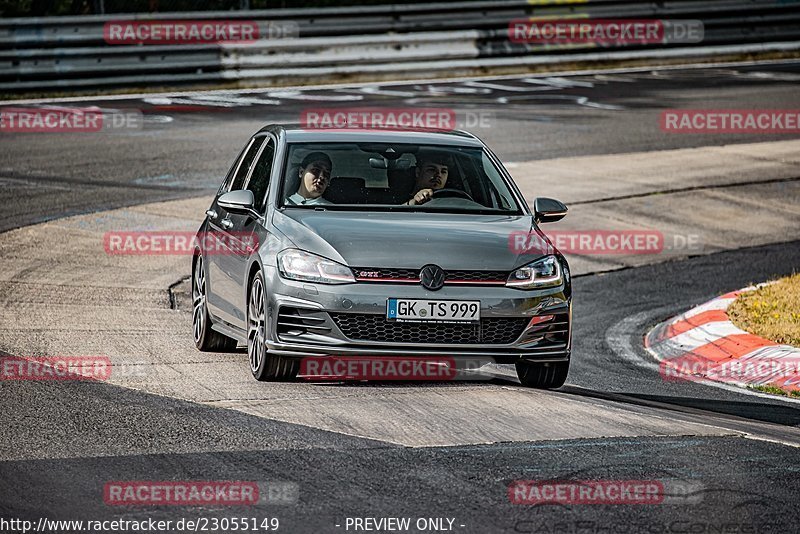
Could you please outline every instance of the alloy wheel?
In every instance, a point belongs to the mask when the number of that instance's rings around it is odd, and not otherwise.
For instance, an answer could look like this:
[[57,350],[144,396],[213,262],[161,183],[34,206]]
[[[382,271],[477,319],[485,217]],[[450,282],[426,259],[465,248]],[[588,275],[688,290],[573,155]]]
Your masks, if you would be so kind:
[[247,343],[249,359],[252,373],[256,373],[263,361],[265,350],[265,321],[264,298],[263,284],[260,277],[256,277],[251,288],[250,299],[248,307],[248,334]]
[[199,343],[203,334],[206,317],[206,289],[202,255],[196,261],[192,290],[193,310],[193,331],[195,343]]

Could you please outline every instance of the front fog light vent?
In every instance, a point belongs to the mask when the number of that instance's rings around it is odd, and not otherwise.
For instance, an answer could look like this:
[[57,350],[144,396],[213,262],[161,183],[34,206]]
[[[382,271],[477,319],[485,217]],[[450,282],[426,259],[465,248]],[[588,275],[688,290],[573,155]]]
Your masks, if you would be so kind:
[[278,313],[277,332],[279,336],[290,337],[295,337],[310,334],[323,334],[328,333],[332,330],[326,323],[326,318],[324,313],[317,310],[285,306],[281,306]]

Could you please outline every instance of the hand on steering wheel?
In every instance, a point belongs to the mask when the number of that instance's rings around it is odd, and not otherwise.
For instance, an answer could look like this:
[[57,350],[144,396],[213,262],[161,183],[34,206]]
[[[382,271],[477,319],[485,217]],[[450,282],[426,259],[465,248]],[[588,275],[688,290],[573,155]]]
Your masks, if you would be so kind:
[[427,188],[419,191],[408,201],[405,203],[408,205],[419,205],[424,203],[430,200],[433,196],[433,189]]

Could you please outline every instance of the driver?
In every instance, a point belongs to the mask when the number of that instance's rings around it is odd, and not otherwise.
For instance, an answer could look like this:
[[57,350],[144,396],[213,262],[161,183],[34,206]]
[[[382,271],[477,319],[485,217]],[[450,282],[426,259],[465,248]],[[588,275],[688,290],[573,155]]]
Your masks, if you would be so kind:
[[433,197],[434,191],[445,188],[448,177],[448,169],[450,166],[450,159],[448,154],[437,152],[426,152],[417,156],[416,179],[415,185],[410,199],[403,204],[408,205],[417,205],[426,203]]

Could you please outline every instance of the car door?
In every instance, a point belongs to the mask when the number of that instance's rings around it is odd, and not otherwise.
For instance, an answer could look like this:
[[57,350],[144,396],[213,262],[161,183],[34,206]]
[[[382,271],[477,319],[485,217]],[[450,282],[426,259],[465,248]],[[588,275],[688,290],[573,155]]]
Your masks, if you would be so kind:
[[230,324],[243,329],[246,329],[246,299],[245,288],[249,255],[257,246],[257,226],[263,223],[262,217],[265,211],[265,204],[275,152],[276,141],[268,135],[264,140],[241,189],[252,191],[254,198],[254,210],[259,216],[252,213],[226,213],[226,217],[230,222],[225,224],[221,236],[221,245],[230,248],[223,254],[219,254],[217,260],[222,274],[225,278],[221,289],[226,303],[230,304]]
[[233,252],[228,241],[233,236],[239,215],[232,214],[218,204],[219,197],[230,191],[243,189],[262,146],[267,138],[266,134],[253,136],[225,184],[220,188],[214,202],[208,212],[208,234],[203,238],[208,241],[206,247],[207,283],[207,303],[211,314],[224,321],[238,326],[236,294],[231,286],[235,274],[228,271],[233,267],[228,258]]

